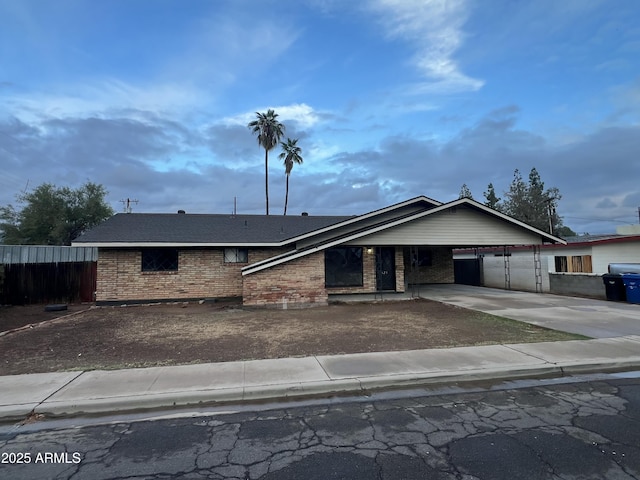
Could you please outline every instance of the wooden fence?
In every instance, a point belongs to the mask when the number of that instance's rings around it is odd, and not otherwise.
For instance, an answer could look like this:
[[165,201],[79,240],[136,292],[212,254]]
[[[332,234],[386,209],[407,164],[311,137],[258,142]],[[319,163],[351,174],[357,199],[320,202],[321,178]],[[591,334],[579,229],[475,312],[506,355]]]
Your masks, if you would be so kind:
[[15,264],[5,265],[1,293],[0,303],[7,305],[19,305],[32,304],[93,302],[96,280],[97,262],[68,262],[66,263]]
[[0,304],[11,305],[93,302],[96,287],[97,265],[97,251],[82,247],[20,246],[0,246]]

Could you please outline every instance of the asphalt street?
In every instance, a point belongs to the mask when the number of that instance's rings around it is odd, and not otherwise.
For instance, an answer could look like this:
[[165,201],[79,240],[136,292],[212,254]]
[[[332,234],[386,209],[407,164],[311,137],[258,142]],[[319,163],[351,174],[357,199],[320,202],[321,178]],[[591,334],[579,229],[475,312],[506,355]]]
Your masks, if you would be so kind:
[[156,479],[172,478],[205,479],[431,479],[640,479],[640,379],[614,375],[598,375],[587,382],[567,379],[514,382],[491,387],[479,386],[471,391],[399,391],[349,399],[282,404],[273,409],[243,408],[225,412],[185,412],[184,416],[146,420],[124,417],[104,421],[70,420],[60,423],[41,422],[0,428],[0,478],[23,479]]

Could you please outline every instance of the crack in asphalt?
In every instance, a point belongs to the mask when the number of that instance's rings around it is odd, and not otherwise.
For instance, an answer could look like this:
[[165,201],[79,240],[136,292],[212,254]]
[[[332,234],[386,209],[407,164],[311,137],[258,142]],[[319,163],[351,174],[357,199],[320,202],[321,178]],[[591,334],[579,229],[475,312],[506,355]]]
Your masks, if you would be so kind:
[[488,391],[439,396],[291,408],[253,413],[238,413],[186,419],[162,420],[23,432],[16,430],[0,435],[0,452],[37,452],[81,453],[81,463],[60,464],[0,465],[0,477],[17,479],[50,478],[65,480],[200,478],[246,480],[309,477],[309,473],[325,468],[329,473],[321,478],[333,478],[331,472],[352,469],[382,480],[402,477],[407,466],[443,480],[483,478],[483,468],[489,468],[473,458],[482,454],[501,462],[500,450],[512,445],[523,453],[522,457],[552,479],[567,479],[579,474],[565,460],[550,452],[539,438],[567,438],[568,447],[590,450],[597,448],[601,453],[596,467],[618,478],[640,479],[640,460],[624,452],[640,452],[638,434],[622,431],[616,439],[601,424],[601,419],[618,417],[640,423],[638,394],[628,393],[611,382],[600,381],[590,384],[564,384],[518,390]]

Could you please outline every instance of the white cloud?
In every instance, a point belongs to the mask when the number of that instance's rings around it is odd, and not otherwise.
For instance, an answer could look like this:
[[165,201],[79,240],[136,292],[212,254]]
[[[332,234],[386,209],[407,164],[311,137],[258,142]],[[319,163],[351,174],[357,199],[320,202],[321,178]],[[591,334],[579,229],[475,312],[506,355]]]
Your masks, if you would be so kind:
[[296,123],[299,128],[309,128],[319,123],[321,119],[319,114],[309,105],[303,103],[281,106],[273,106],[257,108],[255,111],[242,113],[231,117],[224,118],[222,122],[229,125],[245,125],[254,120],[256,116],[256,112],[265,112],[269,109],[273,109],[278,115],[278,120],[285,124],[288,121]]
[[450,93],[462,91],[474,91],[480,89],[485,81],[472,78],[462,73],[458,64],[452,56],[462,46],[464,39],[462,28],[467,18],[469,8],[467,0],[375,0],[371,7],[383,17],[381,21],[390,37],[400,38],[413,44],[417,51],[412,60],[414,65],[429,81],[414,88],[415,93]]
[[181,111],[201,105],[206,97],[204,93],[187,85],[163,84],[137,86],[115,79],[98,79],[89,83],[79,84],[72,87],[66,86],[64,91],[49,90],[13,95],[5,97],[6,104],[10,106],[11,114],[24,120],[37,120],[46,117],[72,117],[99,116],[107,112],[117,110],[136,110],[156,113]]

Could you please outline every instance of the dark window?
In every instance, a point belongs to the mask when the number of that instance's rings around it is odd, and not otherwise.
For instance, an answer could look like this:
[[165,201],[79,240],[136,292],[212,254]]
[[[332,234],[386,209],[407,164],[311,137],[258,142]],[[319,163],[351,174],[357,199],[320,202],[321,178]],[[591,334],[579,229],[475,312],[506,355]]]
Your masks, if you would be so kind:
[[406,260],[407,256],[410,260],[410,265],[412,268],[421,267],[428,267],[433,265],[433,254],[431,249],[420,247],[405,248],[404,253]]
[[422,267],[433,266],[433,259],[432,250],[423,248],[418,248],[417,253],[417,266]]
[[559,273],[592,273],[592,259],[591,255],[586,255],[582,256],[555,256],[555,271]]
[[142,272],[174,271],[178,270],[178,249],[161,248],[156,249],[146,249],[142,250]]
[[565,256],[556,256],[555,259],[555,271],[560,273],[569,271],[568,270],[568,266],[567,257]]
[[350,287],[363,285],[363,251],[362,247],[340,247],[325,250],[325,287]]
[[244,248],[224,248],[224,263],[248,263],[248,249]]

